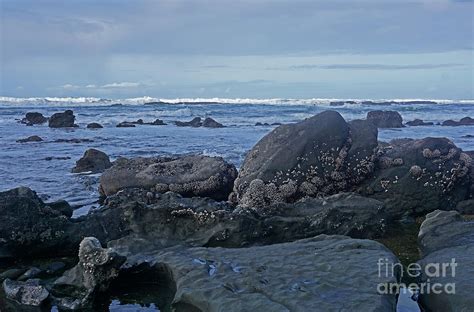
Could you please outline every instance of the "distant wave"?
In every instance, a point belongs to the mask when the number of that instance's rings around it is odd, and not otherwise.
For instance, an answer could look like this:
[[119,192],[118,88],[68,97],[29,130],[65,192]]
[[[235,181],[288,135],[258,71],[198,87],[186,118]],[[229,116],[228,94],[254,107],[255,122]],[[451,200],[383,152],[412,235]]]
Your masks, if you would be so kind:
[[104,105],[125,104],[123,105],[183,104],[195,105],[202,104],[246,104],[269,105],[335,105],[333,106],[344,105],[364,104],[368,105],[372,104],[376,105],[401,104],[474,104],[474,99],[468,100],[428,99],[348,99],[326,98],[295,99],[275,98],[262,99],[250,98],[178,98],[170,99],[145,96],[143,97],[121,99],[108,99],[92,97],[31,97],[27,98],[7,97],[0,97],[0,105],[17,106],[73,106]]

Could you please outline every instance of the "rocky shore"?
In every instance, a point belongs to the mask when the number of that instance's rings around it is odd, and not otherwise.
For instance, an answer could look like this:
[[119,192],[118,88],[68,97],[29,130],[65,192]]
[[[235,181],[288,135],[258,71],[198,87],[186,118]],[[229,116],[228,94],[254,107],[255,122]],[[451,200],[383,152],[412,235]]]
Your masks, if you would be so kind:
[[[401,116],[385,111],[373,112],[364,120],[347,121],[336,111],[326,111],[300,122],[279,126],[262,138],[248,153],[240,169],[218,157],[198,155],[178,155],[166,157],[119,158],[112,162],[104,151],[89,148],[71,170],[75,173],[100,173],[101,206],[78,218],[72,218],[73,208],[65,201],[45,202],[32,189],[21,187],[0,193],[0,260],[8,264],[0,268],[0,280],[3,289],[0,298],[1,311],[27,311],[54,306],[61,310],[95,311],[99,301],[121,281],[129,285],[158,284],[168,290],[159,307],[162,311],[313,311],[317,306],[320,311],[397,311],[398,292],[381,292],[405,281],[398,251],[380,243],[403,225],[422,223],[418,236],[419,255],[414,255],[422,268],[454,258],[459,262],[458,275],[430,279],[442,283],[457,283],[457,294],[419,294],[418,304],[429,311],[462,311],[473,306],[472,285],[472,238],[474,234],[470,214],[474,212],[474,164],[471,152],[465,152],[446,138],[407,139],[378,142],[378,128],[403,127]],[[49,127],[74,127],[75,115],[70,111],[49,117]],[[220,128],[224,126],[209,118],[175,123],[180,126]],[[25,124],[45,123],[47,118],[37,115],[27,115]],[[387,267],[396,268],[388,274],[380,274],[380,259]],[[420,286],[429,278],[422,274],[416,282]],[[136,121],[121,126],[129,127],[146,123]],[[41,142],[36,137],[26,141]],[[158,121],[147,124],[162,125]]]

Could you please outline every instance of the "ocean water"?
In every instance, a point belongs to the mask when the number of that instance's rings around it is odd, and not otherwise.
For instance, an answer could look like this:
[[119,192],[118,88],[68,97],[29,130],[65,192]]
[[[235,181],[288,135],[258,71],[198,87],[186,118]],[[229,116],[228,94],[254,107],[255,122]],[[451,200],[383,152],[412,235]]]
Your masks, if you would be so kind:
[[[38,192],[43,199],[49,201],[65,199],[76,208],[75,215],[81,215],[97,205],[99,175],[72,174],[71,169],[87,149],[96,148],[106,152],[113,160],[120,156],[129,157],[195,153],[222,157],[239,167],[248,151],[261,138],[277,126],[254,126],[258,122],[271,124],[296,122],[328,109],[337,110],[348,120],[364,118],[370,110],[397,110],[407,122],[417,118],[438,123],[448,119],[458,120],[466,116],[474,117],[474,101],[461,101],[439,100],[425,104],[401,102],[397,104],[364,104],[360,101],[335,107],[329,104],[333,99],[309,99],[305,100],[275,99],[256,100],[250,99],[181,99],[163,100],[151,98],[142,98],[118,100],[87,98],[32,98],[24,99],[0,97],[0,191],[19,186],[27,186]],[[474,134],[474,126],[448,127],[434,126],[379,130],[379,141],[397,138],[447,137],[464,150],[474,150],[474,138],[465,137]],[[51,129],[47,125],[27,126],[18,122],[27,112],[36,111],[48,116],[71,108],[76,116],[76,123],[81,127],[73,129]],[[178,127],[173,124],[174,120],[187,121],[194,117],[211,117],[227,126],[220,129]],[[168,124],[164,126],[138,125],[134,128],[115,128],[118,122],[142,119],[147,123],[157,118],[164,120]],[[17,143],[16,140],[37,134],[45,140],[37,143]],[[88,139],[94,141],[85,143],[54,143],[59,139]],[[103,129],[93,130],[84,128],[90,121],[103,124]],[[55,159],[69,156],[71,159]]]

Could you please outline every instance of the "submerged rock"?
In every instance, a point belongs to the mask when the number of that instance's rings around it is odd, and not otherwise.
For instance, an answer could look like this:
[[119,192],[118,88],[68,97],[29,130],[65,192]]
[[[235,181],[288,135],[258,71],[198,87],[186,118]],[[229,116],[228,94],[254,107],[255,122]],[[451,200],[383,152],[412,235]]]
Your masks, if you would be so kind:
[[372,122],[379,128],[402,128],[403,126],[403,121],[402,117],[398,112],[394,111],[384,111],[378,110],[376,111],[372,111],[368,112],[367,116],[367,120],[368,120]]
[[118,276],[119,269],[126,259],[125,257],[119,255],[111,248],[106,249],[101,247],[100,241],[93,237],[85,237],[80,244],[78,257],[79,261],[77,265],[64,273],[62,277],[58,278],[54,283],[52,291],[56,302],[60,308],[73,309],[83,308],[91,305],[96,295],[107,290],[110,282]]
[[471,180],[470,175],[472,159],[449,140],[445,138],[426,138],[418,140],[406,139],[392,140],[388,145],[380,147],[376,169],[371,178],[363,182],[359,190],[362,195],[374,198],[384,202],[388,213],[394,217],[411,216],[420,216],[437,209],[454,210],[457,203],[468,198]]
[[67,110],[63,113],[56,113],[52,115],[49,119],[49,127],[53,128],[72,127],[76,127],[75,123],[74,125],[75,119],[75,115],[74,115],[72,110]]
[[432,122],[424,122],[423,120],[419,119],[415,119],[415,120],[407,122],[406,125],[411,126],[430,126],[435,124]]
[[110,168],[112,165],[108,156],[103,152],[99,150],[95,149],[89,149],[84,153],[83,157],[76,162],[76,166],[72,170],[73,173],[89,172],[94,173],[102,172],[106,169]]
[[424,291],[420,296],[420,302],[424,308],[430,311],[470,311],[474,305],[474,286],[472,282],[474,278],[474,223],[470,221],[464,221],[459,212],[438,210],[428,214],[420,229],[418,240],[424,258],[418,262],[422,267],[421,282],[429,283],[428,287],[438,284],[442,286],[435,289],[440,293],[435,292],[430,288],[431,292]]
[[33,125],[42,124],[48,121],[48,118],[47,118],[40,113],[36,112],[28,112],[27,114],[26,112],[25,118],[22,119],[21,122],[27,125]]
[[120,127],[118,128],[125,127],[123,128],[130,127],[135,127],[135,124],[131,122],[124,122],[126,121],[122,122],[116,125],[116,127]]
[[200,117],[196,117],[189,121],[190,122],[175,121],[175,125],[179,127],[201,127],[202,125],[202,121]]
[[220,200],[226,199],[232,188],[233,182],[237,174],[236,168],[219,157],[211,157],[199,155],[189,155],[191,156],[171,157],[137,158],[131,159],[121,158],[116,161],[112,167],[104,172],[100,179],[100,194],[107,196],[113,194],[122,189],[127,188],[139,187],[160,192],[172,191],[187,196],[196,196],[209,197]]
[[364,180],[372,171],[374,167],[375,151],[377,144],[377,128],[371,123],[360,119],[347,124],[340,114],[334,111],[327,111],[298,123],[279,126],[259,141],[247,155],[234,185],[234,191],[230,198],[234,202],[244,207],[257,207],[279,202],[292,202],[306,196],[322,196],[350,190]]
[[222,128],[225,126],[220,123],[209,117],[208,117],[206,118],[205,118],[202,124],[203,127],[212,128]]
[[101,124],[97,123],[89,123],[87,126],[88,129],[99,129],[104,127]]
[[461,119],[460,120],[460,121],[447,120],[442,123],[442,126],[469,126],[474,125],[474,119],[470,117],[465,117]]
[[22,139],[17,140],[16,142],[20,143],[35,142],[42,142],[43,140],[42,138],[36,135],[35,135],[33,136],[32,136]]
[[378,294],[377,286],[396,283],[398,276],[380,276],[377,267],[378,259],[385,259],[390,266],[398,262],[395,256],[383,246],[375,241],[351,239],[343,236],[330,236],[322,235],[314,238],[287,243],[267,246],[233,249],[219,248],[176,248],[164,251],[157,250],[153,253],[143,254],[127,253],[128,259],[126,266],[131,268],[143,265],[161,272],[162,280],[167,280],[170,288],[175,290],[173,304],[174,308],[188,307],[180,311],[311,311],[316,308],[322,311],[396,311],[396,295]]

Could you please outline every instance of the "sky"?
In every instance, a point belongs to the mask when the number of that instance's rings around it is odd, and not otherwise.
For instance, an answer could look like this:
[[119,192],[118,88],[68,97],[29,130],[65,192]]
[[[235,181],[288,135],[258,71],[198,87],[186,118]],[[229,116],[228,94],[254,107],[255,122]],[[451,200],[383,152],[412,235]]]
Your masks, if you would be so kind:
[[377,98],[474,99],[474,0],[468,0],[177,0],[0,0],[0,96],[27,97],[58,97],[81,96],[116,98],[148,96],[166,98],[218,97],[233,98]]

